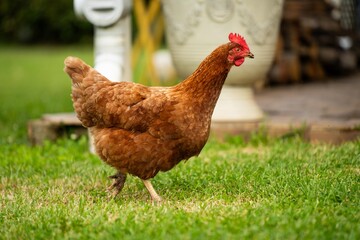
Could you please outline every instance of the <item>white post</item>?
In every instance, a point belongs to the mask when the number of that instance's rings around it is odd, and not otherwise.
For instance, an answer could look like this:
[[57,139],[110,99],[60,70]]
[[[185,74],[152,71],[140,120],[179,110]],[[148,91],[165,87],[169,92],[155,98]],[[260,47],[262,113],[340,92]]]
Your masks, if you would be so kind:
[[111,81],[119,82],[120,81],[132,81],[131,64],[130,57],[131,49],[131,45],[130,16],[126,16],[126,17],[118,21],[110,27],[106,28],[99,27],[95,27],[94,45],[95,63],[95,69],[97,70]]
[[[110,80],[115,82],[124,81],[132,81],[132,76],[130,63],[131,41],[131,17],[130,12],[132,5],[132,0],[74,0],[74,6],[76,14],[80,17],[84,17],[94,25],[94,50],[95,64],[94,68]],[[92,141],[91,135],[89,133],[90,145],[90,150],[93,154],[95,151]]]

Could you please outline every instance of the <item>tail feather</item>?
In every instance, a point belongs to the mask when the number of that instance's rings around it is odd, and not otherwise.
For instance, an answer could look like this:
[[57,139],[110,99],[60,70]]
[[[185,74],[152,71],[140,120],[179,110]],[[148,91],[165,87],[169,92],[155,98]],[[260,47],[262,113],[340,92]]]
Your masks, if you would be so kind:
[[[90,98],[95,92],[91,87],[95,82],[94,75],[98,74],[96,71],[80,59],[75,57],[67,57],[64,62],[65,66],[64,71],[68,74],[72,81],[72,91],[71,95],[73,102],[73,106],[76,113],[79,119],[85,127],[90,127],[94,125],[92,113],[89,112],[88,105],[91,104]],[[86,92],[85,89],[90,89]]]
[[87,76],[91,70],[91,67],[89,66],[79,58],[69,56],[69,57],[66,58],[64,62],[65,66],[64,71],[69,75],[72,80],[73,84],[77,84],[81,82]]

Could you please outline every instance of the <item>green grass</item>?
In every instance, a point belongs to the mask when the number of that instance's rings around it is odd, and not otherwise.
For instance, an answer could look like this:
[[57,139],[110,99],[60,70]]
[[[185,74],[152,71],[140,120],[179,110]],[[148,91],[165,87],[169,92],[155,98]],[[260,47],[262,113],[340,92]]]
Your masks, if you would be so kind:
[[0,236],[6,239],[34,239],[51,238],[58,239],[85,238],[156,239],[353,239],[360,239],[360,218],[359,169],[360,143],[348,143],[338,147],[322,146],[312,146],[297,139],[283,141],[279,140],[259,145],[252,143],[238,145],[230,141],[222,143],[210,141],[200,156],[181,164],[169,172],[159,174],[153,181],[155,187],[165,200],[162,205],[153,206],[149,200],[149,195],[138,178],[129,177],[123,192],[116,200],[109,201],[105,190],[110,181],[107,176],[115,172],[100,162],[96,157],[87,153],[87,141],[83,139],[80,141],[62,140],[54,144],[48,143],[41,147],[32,148],[24,145],[3,146],[0,151],[1,165],[1,193]]
[[26,142],[26,124],[29,119],[38,118],[45,113],[49,113],[67,111],[72,111],[72,105],[70,97],[70,80],[67,75],[63,72],[63,62],[66,56],[71,55],[79,56],[91,64],[93,62],[91,46],[83,47],[31,47],[33,48],[0,46],[0,62],[1,76],[0,99],[0,144]]
[[140,180],[134,177],[129,177],[121,194],[116,200],[109,200],[106,188],[112,182],[107,177],[115,171],[104,164],[95,156],[88,153],[87,139],[83,138],[79,140],[61,139],[55,143],[48,142],[42,146],[31,147],[26,144],[26,123],[29,118],[39,117],[44,112],[71,111],[69,78],[62,72],[63,58],[67,55],[77,55],[91,60],[91,49],[66,48],[4,49],[0,47],[0,63],[2,67],[2,86],[0,90],[1,105],[0,126],[0,239],[360,239],[360,141],[335,146],[323,145],[312,145],[303,141],[295,135],[285,139],[269,139],[261,135],[254,135],[247,144],[239,137],[232,137],[223,142],[210,140],[200,155],[180,164],[168,173],[161,173],[152,181],[156,190],[165,199],[161,205],[153,205],[149,199],[149,195]]

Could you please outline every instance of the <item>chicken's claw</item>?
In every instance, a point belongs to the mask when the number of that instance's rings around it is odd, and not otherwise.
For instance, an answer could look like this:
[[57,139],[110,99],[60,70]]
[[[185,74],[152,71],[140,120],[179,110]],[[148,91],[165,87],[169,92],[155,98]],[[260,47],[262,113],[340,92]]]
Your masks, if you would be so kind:
[[124,186],[126,180],[126,176],[128,175],[119,172],[114,175],[108,177],[115,180],[114,181],[113,183],[110,187],[109,186],[107,190],[110,192],[114,189],[115,189],[111,195],[112,198],[114,198],[120,193]]

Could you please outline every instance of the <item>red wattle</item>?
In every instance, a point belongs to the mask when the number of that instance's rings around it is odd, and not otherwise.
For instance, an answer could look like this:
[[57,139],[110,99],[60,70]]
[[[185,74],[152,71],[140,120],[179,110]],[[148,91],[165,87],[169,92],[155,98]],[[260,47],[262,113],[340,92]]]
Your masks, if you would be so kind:
[[236,66],[240,66],[244,61],[246,59],[242,58],[238,58],[240,59],[236,59],[234,62],[235,67]]

